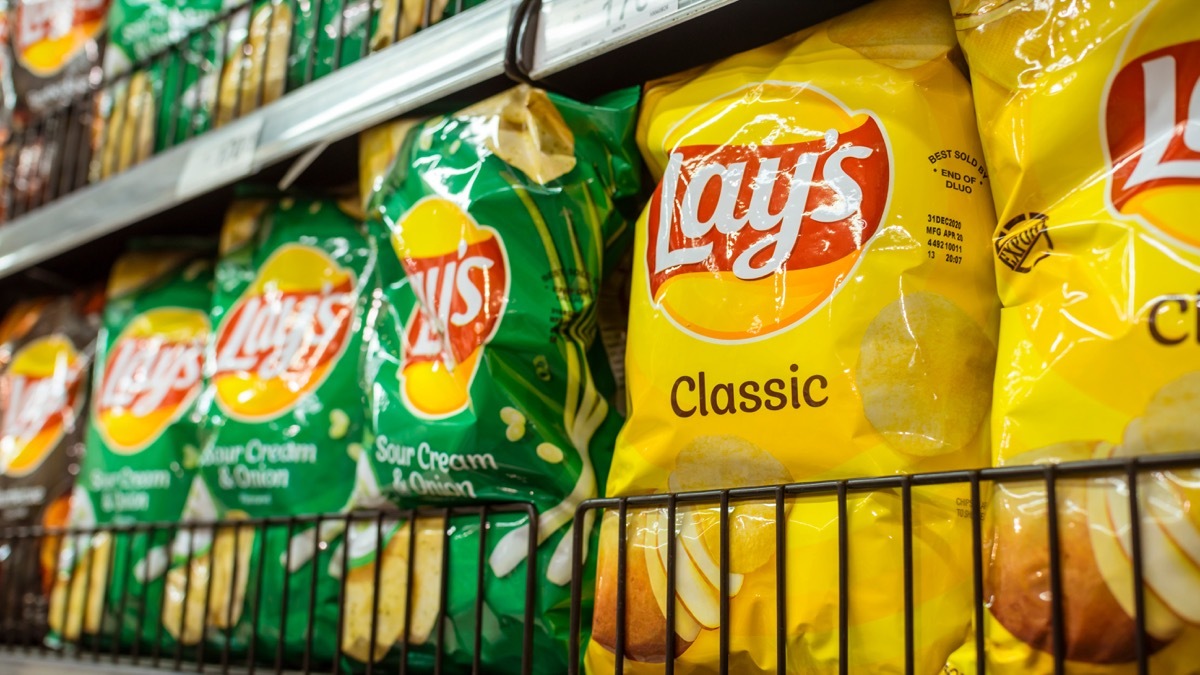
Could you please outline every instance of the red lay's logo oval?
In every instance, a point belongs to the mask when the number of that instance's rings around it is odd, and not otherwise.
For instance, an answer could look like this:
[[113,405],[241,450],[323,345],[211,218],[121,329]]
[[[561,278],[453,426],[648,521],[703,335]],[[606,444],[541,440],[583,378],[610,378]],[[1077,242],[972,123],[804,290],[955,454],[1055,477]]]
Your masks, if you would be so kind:
[[15,353],[8,368],[0,380],[0,407],[3,411],[0,421],[0,473],[18,477],[28,475],[37,469],[54,450],[64,435],[73,427],[84,365],[78,353],[68,338],[55,334],[32,341]]
[[[769,83],[731,94],[700,108],[668,135],[671,151],[661,181],[647,210],[646,262],[650,297],[682,331],[714,341],[737,341],[760,338],[797,324],[834,293],[878,228],[888,205],[891,187],[891,155],[883,130],[873,113],[848,111],[839,100],[808,86]],[[714,298],[737,298],[714,311]]]
[[[1113,208],[1121,214],[1138,216],[1165,233],[1190,244],[1200,247],[1200,233],[1194,225],[1195,190],[1200,183],[1200,40],[1157,49],[1131,59],[1117,71],[1109,89],[1105,112],[1106,141],[1112,168],[1109,184],[1109,199]],[[1135,36],[1130,46],[1130,53],[1138,53],[1139,37],[1149,39],[1149,35]]]
[[480,225],[455,203],[441,198],[425,198],[407,212],[394,229],[392,240],[418,301],[408,321],[404,338],[404,360],[400,375],[402,398],[413,413],[432,418],[449,416],[463,410],[469,402],[469,389],[479,366],[482,349],[498,330],[507,302],[510,279],[508,261],[502,239],[496,229]]
[[134,453],[144,448],[153,441],[190,406],[200,390],[205,347],[210,325],[207,313],[193,309],[168,307],[150,310],[139,315],[130,322],[114,342],[107,357],[102,376],[94,395],[94,423],[110,449],[122,453]]
[[248,420],[272,419],[291,409],[300,399],[320,386],[346,349],[356,306],[356,277],[352,270],[341,267],[322,250],[296,243],[281,247],[261,266],[258,276],[225,317],[217,330],[212,381],[217,402],[233,418]]

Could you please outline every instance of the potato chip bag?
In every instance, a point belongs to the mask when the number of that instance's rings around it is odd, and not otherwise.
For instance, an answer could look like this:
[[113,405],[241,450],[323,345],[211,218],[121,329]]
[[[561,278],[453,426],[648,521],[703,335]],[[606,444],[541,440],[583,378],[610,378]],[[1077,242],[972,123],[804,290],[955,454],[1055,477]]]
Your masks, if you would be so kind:
[[[966,77],[958,68],[951,18],[939,3],[925,0],[881,0],[777,42],[647,86],[638,134],[643,153],[659,185],[637,224],[626,371],[630,414],[617,442],[608,484],[610,496],[689,491],[979,466],[985,463],[998,315],[986,235],[994,223]],[[729,623],[721,618],[719,508],[680,507],[676,524],[667,522],[666,509],[631,510],[627,525],[632,575],[627,578],[625,672],[661,672],[665,658],[677,658],[677,672],[717,672],[721,631],[730,636],[730,673],[781,672],[776,660],[776,504],[738,503],[730,509]],[[965,635],[971,618],[970,511],[966,485],[913,489],[914,672],[935,673]],[[849,495],[849,672],[866,673],[904,671],[904,616],[900,491],[881,491]],[[836,500],[831,496],[787,501],[787,665],[794,672],[832,673],[838,670],[838,521]],[[592,639],[585,658],[590,673],[612,672],[616,646],[617,524],[610,512],[602,530]],[[666,546],[677,539],[676,598],[666,598]],[[677,654],[666,654],[665,611],[675,601]]]
[[[970,67],[981,134],[999,220],[993,241],[1002,313],[992,429],[996,464],[1026,464],[1168,453],[1200,449],[1200,429],[1193,419],[1200,403],[1200,354],[1195,349],[1200,240],[1191,224],[1200,199],[1200,18],[1191,0],[1077,3],[1064,0],[952,0],[958,37]],[[1129,493],[1123,478],[1061,482],[1057,504],[1063,565],[1065,657],[1071,673],[1137,673]],[[1053,668],[1045,486],[1040,483],[998,485],[992,502],[987,575],[989,673],[1051,672]],[[1194,471],[1147,475],[1139,493],[1150,670],[1155,673],[1194,673],[1200,658],[1200,554]],[[952,665],[968,673],[975,666],[966,655]]]
[[90,160],[86,141],[88,116],[87,103],[68,109],[70,104],[85,96],[100,78],[101,58],[106,36],[104,29],[110,0],[13,0],[8,23],[15,113],[14,122],[21,131],[16,135],[17,147],[6,149],[4,174],[11,187],[14,209],[25,211],[42,204],[50,190],[59,190],[59,185],[49,186],[50,181],[86,178]]
[[[536,672],[561,672],[566,669],[573,518],[577,504],[600,493],[619,421],[611,398],[614,387],[597,333],[598,296],[602,277],[627,246],[631,232],[621,210],[637,194],[640,182],[633,133],[636,90],[620,91],[587,105],[522,85],[453,114],[428,120],[411,129],[373,200],[370,217],[379,251],[381,292],[374,306],[363,374],[374,438],[367,445],[372,490],[402,506],[523,501],[537,506],[536,624],[532,626]],[[503,629],[484,632],[480,656],[487,672],[518,672],[522,643],[511,636],[522,630],[530,534],[527,514],[503,514],[487,532],[483,603]],[[472,544],[451,538],[450,589],[445,612],[459,641],[444,644],[451,662],[468,666],[472,659],[476,576],[466,576],[478,538]],[[376,155],[363,155],[368,168]]]
[[[78,527],[114,526],[179,520],[199,455],[198,423],[192,412],[202,384],[203,360],[210,331],[208,314],[212,288],[211,247],[203,240],[135,240],[130,251],[117,261],[110,277],[102,328],[98,341],[86,450],[71,505],[71,523]],[[65,623],[66,638],[73,639],[78,635],[78,599],[66,597],[88,584],[80,580],[111,564],[88,600],[101,603],[107,597],[105,634],[128,646],[138,641],[149,642],[160,636],[154,617],[159,608],[170,543],[169,531],[73,538],[63,549],[52,602],[73,608]],[[139,616],[144,617],[141,635],[136,631]]]
[[[359,221],[346,214],[334,200],[299,196],[270,200],[239,200],[231,207],[223,230],[211,314],[214,331],[206,361],[206,387],[199,407],[204,416],[198,480],[185,509],[199,519],[221,518],[228,520],[274,516],[346,513],[354,506],[356,461],[362,453],[364,415],[358,375],[364,309],[374,282],[374,253]],[[260,653],[272,653],[281,639],[287,663],[299,663],[303,657],[310,603],[315,614],[312,658],[328,663],[333,659],[337,627],[339,583],[332,567],[345,521],[328,519],[318,527],[308,521],[296,526],[290,540],[286,528],[270,528],[263,537],[251,527],[229,526],[176,540],[165,623],[186,640],[198,641],[205,633],[198,619],[204,617],[210,639],[230,640],[235,651],[245,647],[257,611]],[[206,588],[211,575],[213,592],[209,604],[185,596],[189,587]],[[262,588],[253,585],[249,569],[257,569],[263,556]],[[279,598],[287,594],[288,615],[281,616]],[[249,601],[253,596],[270,599],[257,609]]]
[[[96,136],[97,151],[93,157],[92,178],[96,180],[123,170],[160,151],[206,130],[211,126],[217,79],[215,72],[225,34],[223,24],[203,28],[225,9],[237,5],[231,0],[113,0],[108,17],[109,40],[104,59],[104,72],[113,84],[99,96]],[[143,64],[142,68],[123,78],[136,64]]]
[[[71,492],[83,448],[84,421],[90,373],[98,323],[96,294],[82,293],[73,296],[23,301],[11,310],[0,326],[0,530],[19,527],[59,528],[67,525]],[[19,589],[11,595],[8,613],[13,630],[28,633],[15,639],[40,640],[48,607],[60,538],[51,536],[42,539],[6,540],[0,547],[0,572],[7,588]],[[55,620],[63,615],[50,618],[50,628],[58,630]]]

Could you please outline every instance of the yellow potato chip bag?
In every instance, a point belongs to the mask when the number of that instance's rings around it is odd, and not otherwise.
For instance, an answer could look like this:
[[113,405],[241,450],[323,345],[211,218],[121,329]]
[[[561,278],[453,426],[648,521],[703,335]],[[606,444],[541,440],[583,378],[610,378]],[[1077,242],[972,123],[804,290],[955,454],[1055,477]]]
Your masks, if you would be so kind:
[[[970,67],[981,134],[999,220],[994,246],[1002,313],[992,430],[995,463],[1018,464],[1114,458],[1200,449],[1200,352],[1197,345],[1197,291],[1200,287],[1200,231],[1193,225],[1200,198],[1200,8],[1194,0],[1137,0],[1081,3],[1070,0],[951,0],[958,38]],[[1101,675],[1138,672],[1129,491],[1123,478],[1062,482],[1058,491],[1064,614],[1064,657],[1070,672]],[[985,596],[990,608],[986,631],[990,674],[1053,671],[1046,488],[1039,482],[999,486],[991,503]],[[1195,673],[1200,658],[1200,614],[1200,514],[1195,471],[1147,475],[1139,491],[1147,645],[1153,673]],[[954,658],[950,666],[966,673],[974,669],[972,645]]]
[[[619,496],[984,466],[998,315],[987,238],[995,223],[965,75],[958,67],[951,16],[937,0],[882,0],[775,43],[647,86],[639,133],[643,153],[660,183],[637,226],[626,370],[631,413],[616,446],[607,494]],[[776,505],[739,502],[730,507],[729,617],[722,626],[719,508],[680,506],[674,525],[662,510],[630,510],[628,525],[625,672],[662,672],[666,655],[665,608],[676,601],[676,672],[718,673],[720,633],[730,637],[730,673],[776,672]],[[898,489],[851,494],[848,506],[850,673],[903,672],[905,664],[901,501]],[[917,673],[938,672],[969,631],[971,603],[969,490],[964,486],[913,489],[914,663]],[[788,670],[832,674],[838,670],[838,522],[835,498],[790,499],[786,508]],[[619,530],[610,511],[601,530],[593,637],[585,659],[590,673],[612,672],[616,644],[617,542]],[[666,598],[667,543],[677,538],[675,599]]]

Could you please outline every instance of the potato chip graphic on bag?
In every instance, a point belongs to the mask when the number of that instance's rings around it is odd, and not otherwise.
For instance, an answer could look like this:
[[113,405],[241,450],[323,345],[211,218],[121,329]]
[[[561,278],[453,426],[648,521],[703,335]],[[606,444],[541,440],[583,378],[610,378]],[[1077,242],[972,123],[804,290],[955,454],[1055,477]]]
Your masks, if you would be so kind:
[[[365,565],[353,566],[347,574],[343,632],[343,650],[345,654],[361,662],[375,662],[384,657],[395,644],[406,639],[410,645],[424,645],[432,634],[441,611],[439,593],[441,583],[445,520],[437,518],[419,518],[416,524],[415,560],[408,560],[412,526],[408,522],[396,528],[381,552],[372,551],[373,561]],[[409,566],[413,567],[411,608],[412,626],[406,632],[408,597]],[[375,631],[374,654],[370,654],[372,625]],[[370,530],[375,528],[375,523],[368,523]]]

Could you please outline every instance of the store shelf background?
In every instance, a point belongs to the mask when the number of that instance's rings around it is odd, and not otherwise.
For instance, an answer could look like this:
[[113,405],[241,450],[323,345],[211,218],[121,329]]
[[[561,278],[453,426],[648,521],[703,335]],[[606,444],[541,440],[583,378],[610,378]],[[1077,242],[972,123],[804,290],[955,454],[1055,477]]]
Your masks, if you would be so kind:
[[[783,36],[865,3],[857,0],[544,0],[490,0],[304,86],[224,127],[199,135],[107,180],[75,190],[0,226],[0,280],[0,308],[30,293],[54,291],[102,279],[130,236],[149,234],[215,234],[233,183],[245,181],[273,184],[288,175],[295,158],[310,153],[296,184],[320,186],[353,182],[357,169],[356,133],[402,115],[451,111],[523,80],[582,99],[714,60]],[[180,189],[180,177],[190,156],[200,155],[251,128],[261,128],[249,169],[220,176],[206,190]],[[645,12],[635,21],[597,21],[596,17],[634,16],[641,6]],[[340,0],[322,0],[336,7]]]

